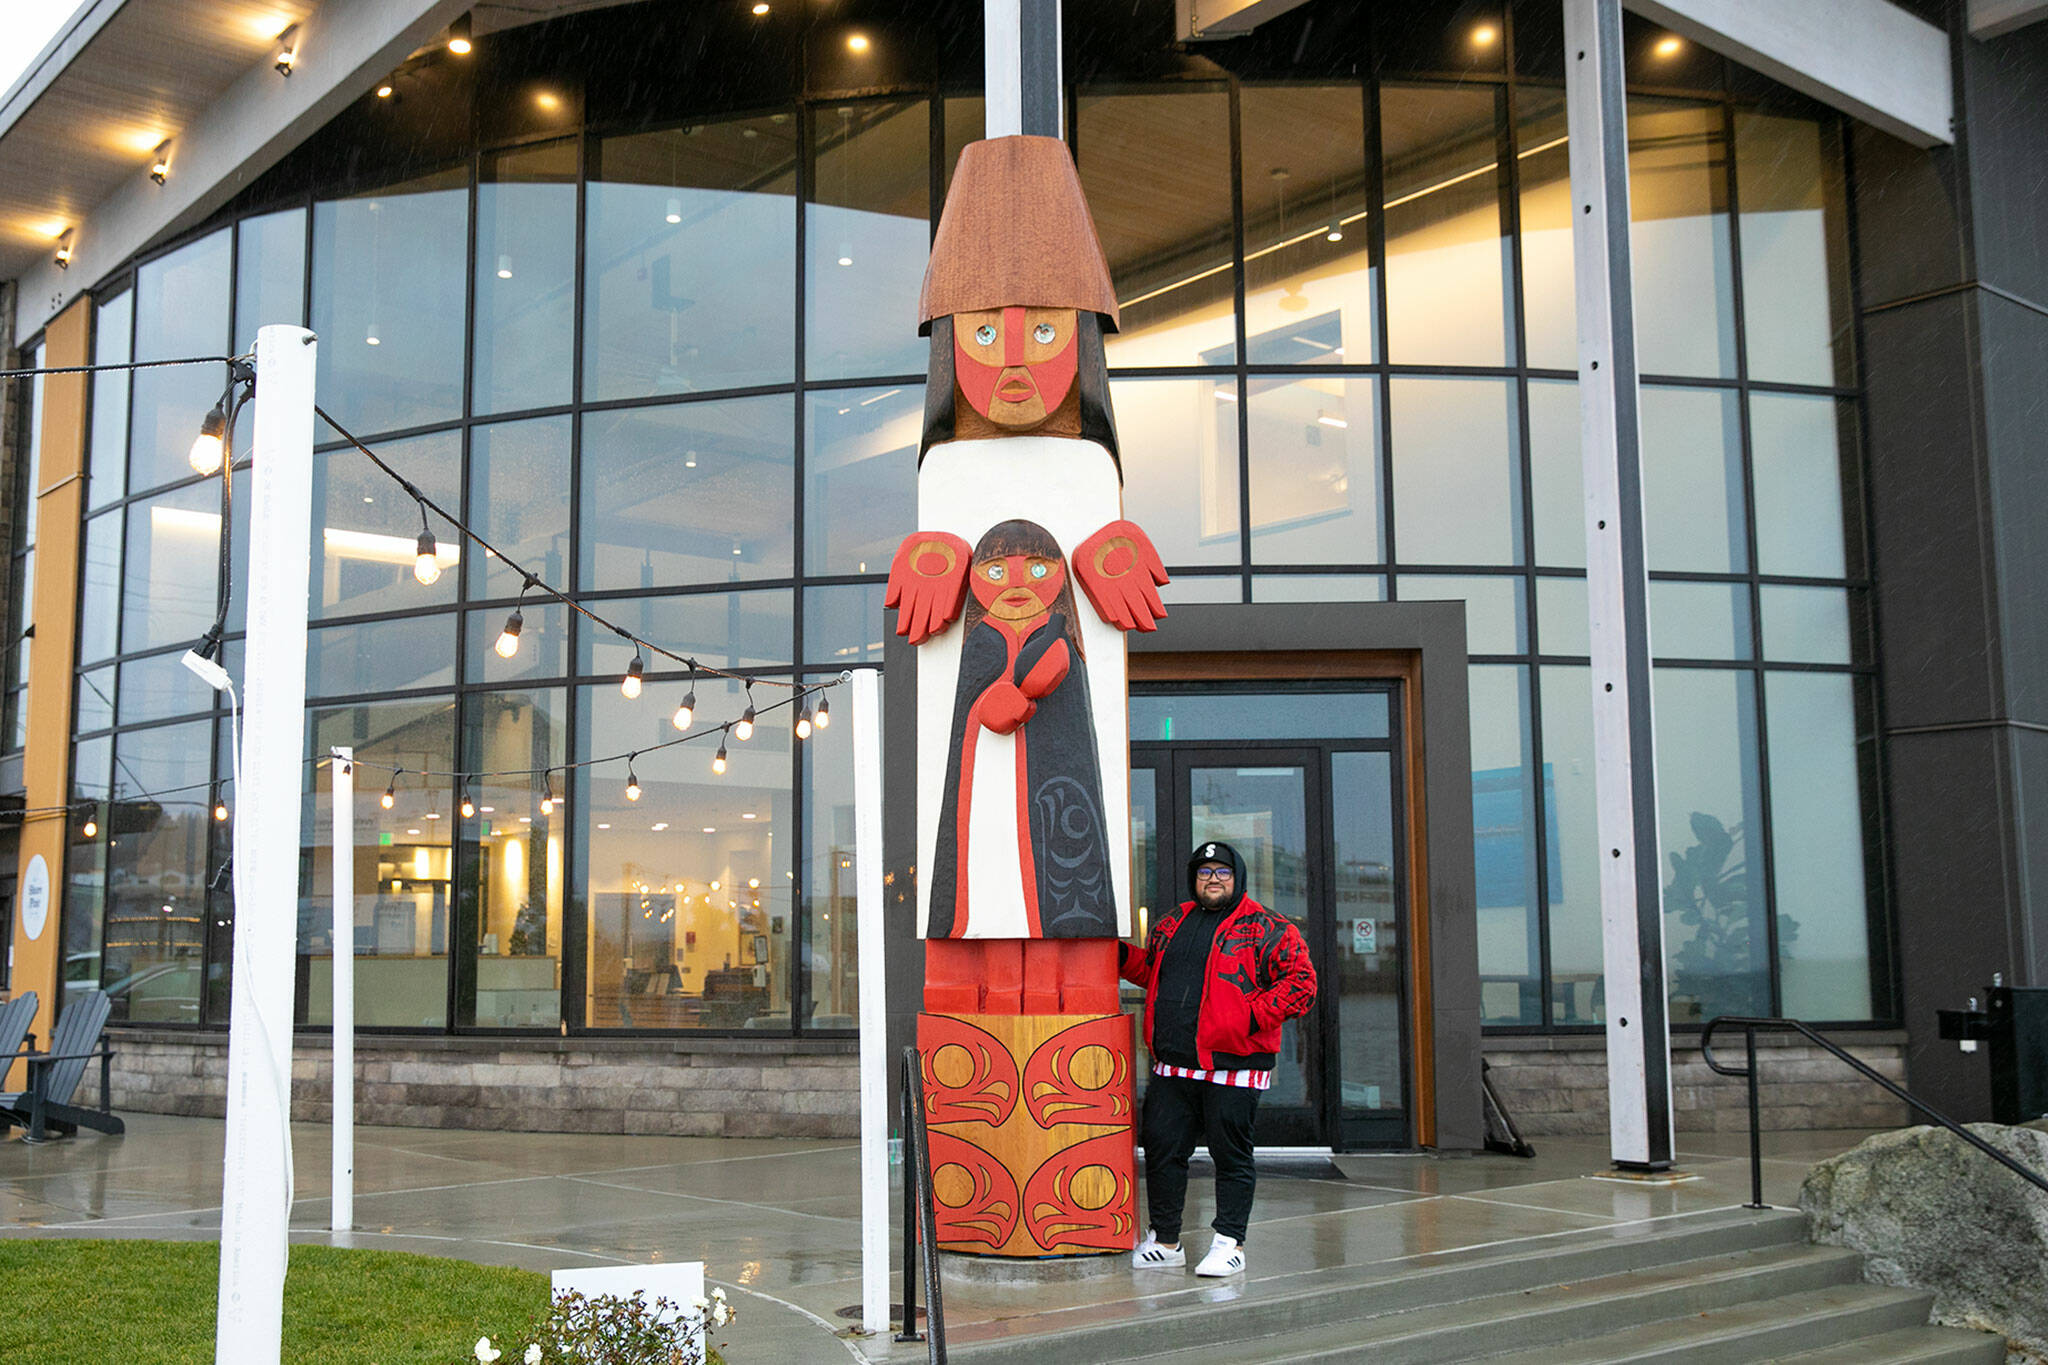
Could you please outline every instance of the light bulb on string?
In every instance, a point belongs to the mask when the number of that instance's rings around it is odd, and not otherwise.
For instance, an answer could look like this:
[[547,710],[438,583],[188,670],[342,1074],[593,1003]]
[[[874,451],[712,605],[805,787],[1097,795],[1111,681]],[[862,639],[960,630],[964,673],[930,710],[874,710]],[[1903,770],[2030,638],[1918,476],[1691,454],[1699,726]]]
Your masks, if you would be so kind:
[[230,812],[218,789],[216,789],[212,809],[213,817],[216,822],[224,822],[228,820]]
[[545,771],[543,775],[544,787],[543,795],[540,804],[540,810],[543,815],[551,815],[554,810],[556,801],[552,790],[551,773]]
[[424,586],[431,586],[437,582],[441,575],[438,544],[428,524],[426,510],[423,502],[421,508],[422,530],[417,540],[414,573],[417,582]]
[[518,650],[521,631],[523,627],[523,615],[520,609],[515,608],[508,617],[494,646],[494,651],[500,658],[509,660],[515,656]]
[[82,832],[86,839],[96,838],[98,831],[97,820],[89,813],[83,823]]
[[644,660],[636,645],[636,651],[621,681],[620,688],[621,693],[627,700],[635,700],[641,695],[643,686]]
[[385,792],[380,799],[380,804],[383,809],[388,810],[392,809],[395,803],[395,786],[397,776],[401,774],[403,769],[395,769]]
[[476,806],[471,795],[466,777],[461,783],[461,797],[459,809],[462,817],[466,819],[473,818],[476,814]]
[[794,730],[796,737],[800,740],[809,739],[813,731],[813,725],[811,720],[807,703],[800,703],[798,709]]
[[745,683],[747,699],[747,704],[740,719],[733,727],[733,735],[742,742],[750,740],[753,736],[756,711],[751,694],[751,679]]
[[721,743],[714,757],[712,764],[712,769],[715,774],[723,775],[727,771],[728,763],[727,747],[722,737]]
[[222,403],[216,403],[203,419],[201,430],[190,448],[187,461],[198,474],[209,476],[218,472],[224,462],[224,445],[226,433],[226,414]]
[[633,767],[633,759],[629,756],[627,781],[625,788],[625,797],[630,802],[636,802],[640,799],[642,791]]
[[829,727],[830,721],[829,698],[821,698],[814,712],[813,723],[816,728],[821,730]]

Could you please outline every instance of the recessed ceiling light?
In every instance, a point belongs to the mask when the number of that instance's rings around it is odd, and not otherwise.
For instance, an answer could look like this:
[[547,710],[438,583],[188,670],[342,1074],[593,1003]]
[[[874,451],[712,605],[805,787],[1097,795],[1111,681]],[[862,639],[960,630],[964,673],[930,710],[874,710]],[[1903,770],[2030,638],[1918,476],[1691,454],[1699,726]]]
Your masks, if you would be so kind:
[[847,46],[850,51],[857,54],[867,53],[871,45],[869,38],[863,33],[852,33],[847,39]]

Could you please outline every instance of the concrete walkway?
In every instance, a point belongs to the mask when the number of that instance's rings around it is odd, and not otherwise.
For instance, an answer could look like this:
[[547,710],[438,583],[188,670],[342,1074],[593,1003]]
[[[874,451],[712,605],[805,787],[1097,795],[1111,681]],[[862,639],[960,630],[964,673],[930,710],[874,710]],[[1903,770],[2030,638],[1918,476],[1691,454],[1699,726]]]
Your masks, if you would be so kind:
[[[925,1348],[854,1336],[860,1292],[858,1154],[852,1142],[571,1135],[367,1128],[357,1130],[355,1233],[329,1234],[329,1130],[305,1123],[293,1130],[298,1183],[292,1219],[294,1241],[417,1252],[534,1269],[701,1259],[745,1314],[729,1339],[736,1362],[921,1361]],[[1254,1295],[1303,1270],[1395,1262],[1449,1251],[1628,1225],[1747,1202],[1746,1134],[1705,1134],[1681,1139],[1681,1168],[1699,1179],[1659,1188],[1588,1179],[1606,1170],[1605,1143],[1583,1138],[1536,1139],[1537,1158],[1412,1156],[1264,1159],[1243,1281],[1198,1281],[1186,1273],[1133,1272],[1118,1258],[1104,1258],[1080,1279],[1025,1290],[989,1285],[949,1272],[945,1305],[954,1341],[1001,1333],[1004,1320],[1061,1308],[1070,1323],[1132,1313],[1175,1294]],[[0,1144],[0,1235],[210,1239],[218,1236],[224,1126],[220,1121],[133,1115],[122,1139],[91,1134],[36,1147],[14,1137]],[[1860,1141],[1863,1131],[1766,1134],[1765,1199],[1789,1206],[1810,1164]],[[1203,1250],[1213,1195],[1200,1163],[1189,1192],[1190,1249]]]

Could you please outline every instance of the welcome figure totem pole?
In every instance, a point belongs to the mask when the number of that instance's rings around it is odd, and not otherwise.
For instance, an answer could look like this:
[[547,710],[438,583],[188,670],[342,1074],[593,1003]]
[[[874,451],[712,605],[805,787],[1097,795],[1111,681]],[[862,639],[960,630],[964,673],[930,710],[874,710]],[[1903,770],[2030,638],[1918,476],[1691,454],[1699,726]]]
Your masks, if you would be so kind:
[[1117,939],[1130,933],[1126,630],[1155,630],[1166,573],[1146,533],[1122,516],[1122,484],[1101,338],[1119,319],[1108,271],[1069,152],[1058,138],[1016,135],[976,142],[963,149],[933,247],[919,314],[933,345],[918,480],[919,524],[893,561],[886,600],[918,655],[918,915],[926,950],[924,1008],[918,1027],[942,1249],[1019,1258],[1129,1250],[1135,1240],[1131,1023],[1118,1004]]

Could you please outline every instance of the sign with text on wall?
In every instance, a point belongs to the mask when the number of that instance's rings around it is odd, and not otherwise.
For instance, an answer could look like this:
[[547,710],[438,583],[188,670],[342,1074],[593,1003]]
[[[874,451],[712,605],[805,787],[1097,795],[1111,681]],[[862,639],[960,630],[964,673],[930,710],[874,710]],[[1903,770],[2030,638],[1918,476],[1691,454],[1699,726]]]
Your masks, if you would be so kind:
[[21,884],[19,900],[22,927],[25,937],[31,941],[39,939],[47,921],[50,899],[50,878],[46,860],[38,853],[31,858]]

